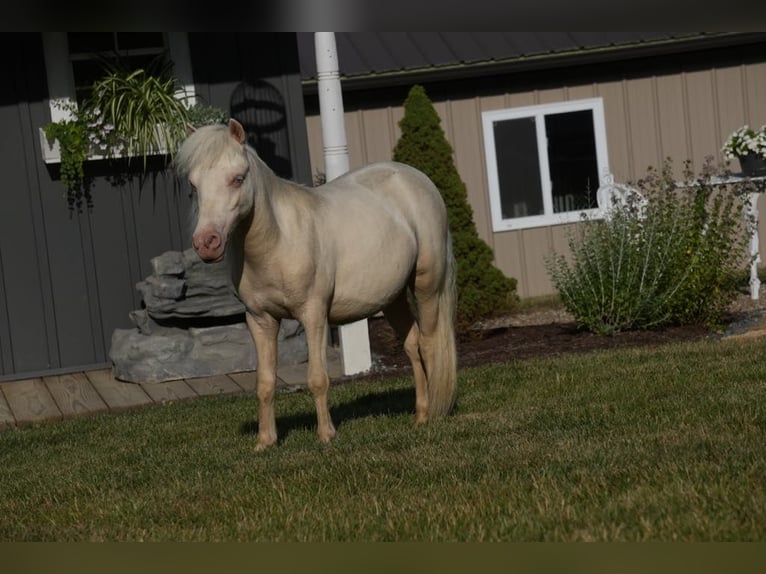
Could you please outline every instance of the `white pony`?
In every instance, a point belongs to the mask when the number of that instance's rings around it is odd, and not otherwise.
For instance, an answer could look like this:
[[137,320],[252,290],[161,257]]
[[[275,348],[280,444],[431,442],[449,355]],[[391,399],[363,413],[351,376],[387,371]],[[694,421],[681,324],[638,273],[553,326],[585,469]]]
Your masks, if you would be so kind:
[[199,127],[185,141],[174,160],[179,174],[189,180],[196,192],[197,223],[192,242],[200,257],[208,263],[227,259],[241,300],[247,308],[246,320],[254,340],[259,361],[256,375],[259,406],[257,447],[259,451],[277,443],[274,403],[276,378],[277,336],[281,318],[295,318],[303,324],[308,342],[308,385],[315,399],[319,440],[327,442],[336,437],[327,402],[329,382],[326,365],[328,323],[341,324],[365,318],[381,310],[400,336],[413,367],[416,395],[416,422],[448,414],[456,397],[455,304],[455,268],[445,206],[437,188],[426,176],[412,167],[392,162],[373,164],[340,177],[314,190],[277,177],[246,143],[246,133],[239,123],[232,119],[228,125]]

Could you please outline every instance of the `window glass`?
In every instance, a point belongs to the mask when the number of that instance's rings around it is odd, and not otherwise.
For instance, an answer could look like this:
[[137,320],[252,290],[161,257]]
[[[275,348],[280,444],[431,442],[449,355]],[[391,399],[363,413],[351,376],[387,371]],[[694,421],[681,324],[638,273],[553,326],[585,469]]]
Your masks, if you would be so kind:
[[502,214],[504,219],[543,214],[543,206],[536,132],[536,119],[532,117],[495,122],[494,127],[495,144]]
[[575,111],[545,115],[548,158],[551,181],[551,191],[555,213],[593,208],[596,208],[596,194],[599,184],[595,137],[592,110]]
[[165,47],[164,36],[161,32],[148,33],[144,32],[140,33],[130,33],[118,32],[116,36],[117,50],[124,50],[149,49],[153,48],[162,50]]
[[69,56],[72,66],[77,101],[81,102],[89,96],[92,84],[106,73],[106,65],[115,65],[122,69],[134,70],[141,68],[149,71],[158,69],[158,61],[166,51],[164,33],[109,33],[67,33],[67,40]]
[[114,49],[114,36],[112,32],[98,33],[70,33],[66,33],[70,55],[79,53],[86,54],[94,52],[107,52]]

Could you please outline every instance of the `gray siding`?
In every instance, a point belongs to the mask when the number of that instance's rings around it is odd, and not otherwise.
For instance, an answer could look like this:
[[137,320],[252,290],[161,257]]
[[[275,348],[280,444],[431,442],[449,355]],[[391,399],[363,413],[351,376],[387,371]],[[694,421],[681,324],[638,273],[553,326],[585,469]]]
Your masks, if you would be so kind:
[[[141,305],[134,285],[150,273],[150,259],[168,250],[181,250],[189,247],[189,195],[170,172],[158,167],[142,185],[136,180],[115,187],[105,177],[106,164],[91,161],[86,168],[94,175],[93,210],[69,213],[56,168],[43,164],[37,130],[50,120],[41,34],[0,34],[0,123],[0,170],[4,181],[0,211],[0,380],[78,370],[87,367],[107,365],[112,330],[131,326],[127,313]],[[197,90],[212,104],[229,109],[234,88],[243,80],[257,82],[265,77],[285,103],[280,125],[266,135],[279,140],[285,155],[284,169],[299,180],[310,180],[301,90],[294,37],[285,33],[271,39],[268,68],[260,64],[266,60],[256,35],[239,34],[234,36],[189,34]],[[280,75],[277,66],[293,59],[292,71]],[[228,68],[219,66],[221,62],[235,63]]]
[[281,176],[305,184],[311,184],[311,175],[304,115],[303,94],[295,35],[284,33],[217,33],[213,34],[190,34],[190,47],[197,93],[208,103],[230,110],[231,115],[240,121],[248,129],[249,140],[264,161]]
[[5,377],[23,373],[37,374],[106,363],[112,330],[130,326],[127,313],[141,304],[133,285],[149,273],[149,259],[167,249],[181,249],[186,245],[185,215],[189,207],[188,196],[177,188],[171,175],[160,171],[141,185],[136,181],[115,187],[98,174],[105,166],[95,161],[86,167],[94,177],[92,211],[69,212],[55,167],[43,164],[36,130],[50,120],[40,35],[36,34],[1,35],[5,78],[0,115],[0,128],[5,135],[0,152],[0,166],[7,185],[0,217],[0,308],[4,309],[0,319],[0,375]]

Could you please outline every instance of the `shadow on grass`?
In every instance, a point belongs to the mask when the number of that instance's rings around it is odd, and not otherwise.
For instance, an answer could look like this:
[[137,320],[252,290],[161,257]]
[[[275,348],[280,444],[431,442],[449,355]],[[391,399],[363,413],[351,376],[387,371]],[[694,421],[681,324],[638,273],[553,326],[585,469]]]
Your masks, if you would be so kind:
[[[358,398],[352,401],[331,407],[330,411],[335,427],[340,428],[346,421],[377,416],[388,416],[411,413],[414,418],[415,406],[415,395],[414,388],[397,389],[389,391],[371,393]],[[277,417],[277,431],[280,442],[294,430],[316,430],[316,415],[313,411],[282,417]],[[243,435],[257,435],[258,425],[257,419],[242,423],[238,432]]]

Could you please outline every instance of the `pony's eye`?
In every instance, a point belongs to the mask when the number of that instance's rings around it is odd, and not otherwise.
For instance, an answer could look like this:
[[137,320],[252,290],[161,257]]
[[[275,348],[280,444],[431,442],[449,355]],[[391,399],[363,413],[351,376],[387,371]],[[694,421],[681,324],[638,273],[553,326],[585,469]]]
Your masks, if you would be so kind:
[[245,179],[245,175],[237,175],[239,176],[235,176],[232,180],[232,186],[239,187],[243,184]]

